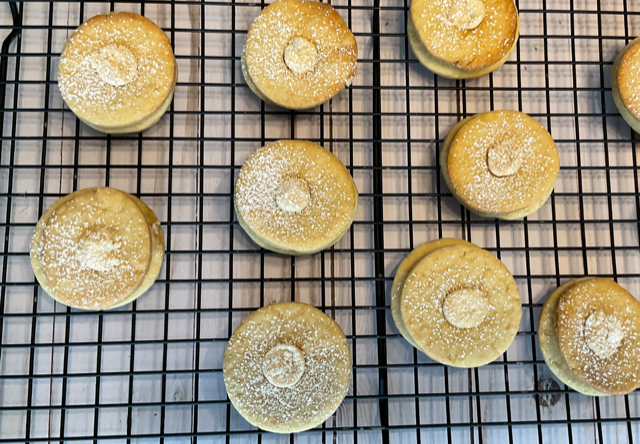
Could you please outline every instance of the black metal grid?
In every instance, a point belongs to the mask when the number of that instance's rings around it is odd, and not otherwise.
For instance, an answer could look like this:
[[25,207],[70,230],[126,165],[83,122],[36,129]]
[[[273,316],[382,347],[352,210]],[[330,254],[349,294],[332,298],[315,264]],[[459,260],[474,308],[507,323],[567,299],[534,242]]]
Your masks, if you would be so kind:
[[[76,119],[66,108],[50,104],[57,93],[55,68],[61,47],[54,34],[72,30],[89,17],[84,10],[97,2],[69,2],[79,9],[79,22],[62,25],[55,20],[56,2],[33,2],[48,11],[46,24],[28,25],[26,3],[9,2],[1,6],[3,15],[11,11],[14,24],[0,26],[1,31],[11,30],[2,47],[0,70],[1,197],[5,211],[0,310],[0,422],[0,442],[95,441],[110,439],[179,439],[260,442],[268,437],[238,421],[227,399],[201,399],[200,380],[212,374],[221,381],[221,368],[201,364],[207,343],[225,344],[238,320],[256,307],[234,306],[238,284],[254,285],[262,307],[271,284],[291,290],[287,298],[298,299],[308,285],[320,286],[321,297],[317,305],[341,321],[355,353],[353,385],[340,413],[319,430],[286,439],[292,441],[398,442],[403,441],[493,442],[495,430],[503,431],[501,442],[638,442],[638,392],[618,399],[612,413],[607,400],[589,400],[558,385],[549,377],[535,343],[536,317],[547,290],[571,278],[597,274],[631,284],[636,297],[640,270],[620,263],[637,260],[640,205],[636,135],[624,125],[611,102],[608,75],[613,58],[607,44],[619,49],[640,30],[640,9],[630,0],[519,1],[521,19],[533,15],[541,20],[542,33],[522,29],[517,51],[502,69],[513,74],[516,84],[506,84],[493,73],[483,81],[451,82],[431,75],[416,63],[403,32],[385,32],[389,15],[405,23],[409,0],[395,1],[333,2],[351,27],[354,14],[364,14],[370,22],[368,31],[354,30],[359,43],[371,50],[358,61],[370,83],[356,83],[342,94],[343,108],[330,103],[310,111],[295,113],[260,105],[254,110],[237,109],[237,93],[247,89],[238,71],[239,51],[247,29],[236,24],[238,11],[250,8],[254,16],[266,3],[180,1],[135,3],[141,14],[152,5],[162,4],[169,10],[167,33],[175,44],[177,35],[187,35],[201,47],[198,55],[177,54],[178,62],[199,62],[197,81],[179,79],[177,90],[197,91],[197,107],[179,110],[173,105],[161,123],[168,132],[114,137],[87,131],[76,120],[72,134],[52,134],[51,118]],[[28,232],[51,201],[78,188],[84,171],[100,176],[104,186],[125,169],[136,171],[130,191],[145,200],[162,199],[167,209],[161,217],[167,240],[167,262],[155,287],[160,306],[139,309],[140,300],[118,311],[101,313],[81,312],[42,303],[45,296],[32,279],[13,280],[13,266],[28,263]],[[389,322],[388,292],[395,264],[420,242],[425,229],[434,238],[453,234],[482,244],[503,260],[522,259],[524,266],[513,271],[523,293],[523,325],[515,342],[530,355],[510,352],[485,368],[500,375],[499,387],[482,388],[484,368],[461,373],[429,361],[411,349],[409,361],[395,362],[394,349],[404,343]],[[330,149],[343,147],[343,159],[359,182],[368,182],[361,197],[371,211],[358,219],[339,246],[320,254],[319,273],[308,277],[296,276],[296,259],[289,260],[290,276],[270,277],[266,271],[276,256],[251,246],[236,246],[241,233],[234,218],[232,193],[240,145],[260,146],[275,138],[267,136],[271,117],[290,122],[291,138],[296,137],[297,118],[317,119],[319,134],[310,138]],[[438,177],[437,152],[452,123],[476,112],[479,101],[491,109],[504,107],[504,94],[516,99],[511,107],[530,112],[553,133],[560,149],[574,154],[575,163],[563,163],[561,174],[575,180],[576,188],[556,189],[542,216],[511,223],[476,218],[456,204],[438,179],[427,193],[416,187],[416,176]],[[172,346],[187,344],[194,348],[190,368],[167,368]],[[137,380],[158,377],[158,401],[139,401],[133,393]],[[125,401],[107,402],[101,387],[112,378],[124,379],[129,388]],[[231,28],[213,30],[205,19],[207,8],[230,7]],[[192,377],[193,388],[189,399],[172,399],[168,391],[169,378]],[[193,307],[175,308],[170,297],[178,285],[192,285],[196,295]],[[158,142],[169,152],[167,163],[150,164],[143,162],[143,145]],[[94,370],[75,371],[72,353],[87,347],[95,347]],[[227,305],[217,309],[202,304],[210,285],[226,285]],[[136,368],[145,346],[160,346],[161,364],[154,370]],[[144,176],[149,169],[166,174],[166,192],[148,192],[143,189]],[[213,315],[228,318],[226,337],[211,338],[200,334]],[[130,339],[104,340],[111,317],[130,324]],[[152,316],[162,325],[160,338],[141,339],[137,320]],[[206,109],[209,89],[228,90],[229,108],[218,111]],[[128,369],[103,371],[113,346],[128,354]],[[170,330],[177,316],[192,317],[193,336],[175,339]],[[104,162],[82,163],[82,151],[93,142],[106,144]],[[226,166],[206,162],[209,143],[221,143],[230,154]],[[47,66],[45,79],[26,80],[21,66],[34,58]],[[225,258],[227,277],[207,278],[202,266],[213,257]],[[105,411],[122,410],[124,426],[117,433],[102,430]],[[75,403],[72,398],[78,380],[92,380],[93,402]],[[186,165],[173,163],[178,144],[192,144],[199,161]],[[207,62],[229,62],[226,81],[207,82]],[[111,155],[116,144],[124,140],[133,147],[138,159],[122,164]],[[235,122],[250,115],[259,120],[259,137],[238,134]],[[191,411],[189,429],[168,431],[169,417],[181,409]],[[207,248],[210,228],[228,229],[228,248]],[[233,40],[226,55],[208,55],[209,35]],[[171,203],[191,198],[197,210],[195,220],[183,220]],[[160,419],[140,434],[135,413],[142,408],[156,412]],[[199,27],[187,28],[177,24],[185,6],[200,10]],[[46,48],[37,53],[23,49],[23,34],[38,31]],[[72,414],[88,410],[90,423],[80,435],[69,432]],[[227,192],[206,191],[210,172],[226,172]],[[229,135],[211,136],[206,129],[210,119],[229,118]],[[181,257],[194,257],[195,274],[188,278],[173,276]],[[388,137],[384,133],[386,119],[404,119],[405,137]],[[229,208],[226,220],[207,220],[206,210],[213,200]],[[174,177],[186,173],[198,179],[192,191],[174,191]],[[389,388],[394,374],[408,376],[414,391],[399,393]],[[50,173],[70,176],[71,190],[50,191]],[[71,144],[72,157],[53,164],[47,152],[64,144]],[[79,341],[71,329],[86,322],[94,326],[98,336]],[[37,362],[43,349],[60,358],[56,368],[42,370]],[[43,103],[35,107],[19,99],[36,86],[42,87]],[[400,58],[382,58],[386,38],[400,41]],[[35,189],[23,190],[15,176],[35,170],[37,181]],[[183,229],[192,228],[197,235],[193,249],[176,245]],[[45,405],[37,400],[42,381],[61,396]],[[178,119],[190,118],[197,123],[198,134],[180,136]],[[39,155],[25,162],[16,160],[24,143],[39,146]],[[38,206],[31,221],[18,218],[20,199]],[[42,342],[40,331],[48,321],[61,326],[63,332]],[[543,86],[526,86],[526,69],[538,69],[544,77]],[[406,178],[406,190],[388,192],[388,174]],[[402,146],[407,158],[399,164],[389,164],[384,153]],[[423,388],[424,371],[434,373],[442,385],[436,392]],[[31,115],[39,116],[41,133],[25,133],[20,130]],[[403,111],[391,110],[385,94],[404,93]],[[377,361],[360,363],[357,346],[375,348]],[[423,413],[434,415],[432,402],[443,402],[444,418],[438,421],[422,420]],[[569,43],[569,60],[558,60],[553,53],[557,40]],[[417,200],[432,202],[433,218],[414,214]],[[433,100],[433,110],[416,112],[413,107],[424,92]],[[259,275],[243,277],[243,259],[257,259]],[[525,59],[523,46],[540,41],[539,60]],[[531,386],[514,386],[515,371],[530,370]],[[206,415],[225,415],[223,428],[207,430]],[[371,128],[369,137],[355,136],[356,119],[366,119]],[[375,391],[359,388],[360,375],[375,373]],[[433,137],[419,137],[421,119],[430,119],[435,128]],[[389,201],[402,202],[406,217],[389,217]],[[596,86],[579,84],[583,68],[595,72]],[[389,84],[384,77],[389,69],[405,74],[401,84]],[[416,149],[431,149],[433,163],[414,160]],[[593,59],[581,58],[586,40],[598,46]],[[30,295],[28,310],[13,310],[14,299]],[[364,334],[357,329],[359,317],[368,318],[373,330]],[[358,259],[364,257],[372,273],[358,276]],[[491,399],[502,399],[504,415],[497,419]],[[597,166],[589,161],[594,145],[605,161]],[[613,162],[623,149],[630,153],[631,164]],[[400,228],[407,238],[397,247],[391,239]],[[539,260],[548,261],[554,271],[535,271]],[[367,162],[355,161],[360,146],[367,147]],[[527,105],[535,95],[543,109],[531,112]],[[16,323],[27,328],[26,336],[11,336]],[[461,378],[468,383],[463,391],[452,387],[450,381]],[[26,390],[9,403],[13,383]],[[589,95],[595,107],[584,113],[583,95]],[[358,411],[373,410],[375,419],[362,421]],[[559,93],[571,111],[556,111]],[[369,303],[358,302],[361,291],[375,294]],[[556,33],[558,15],[565,17],[564,33]],[[604,177],[604,189],[595,191],[595,175]],[[623,25],[623,32],[611,33],[610,20]],[[546,233],[553,240],[549,246],[535,241]],[[557,136],[558,127],[573,130],[572,136]],[[366,110],[357,109],[359,97],[368,97]],[[407,421],[398,421],[397,409],[410,413]],[[26,359],[26,367],[18,366],[13,352]],[[467,410],[467,419],[457,420],[460,405]],[[579,266],[566,268],[561,262],[576,259]],[[359,233],[365,232],[370,240],[359,246]],[[431,79],[426,85],[415,82],[415,75]],[[533,416],[518,419],[527,408],[535,410]],[[592,406],[592,414],[585,416],[578,407]],[[582,427],[590,427],[591,439],[585,441]],[[580,33],[593,21],[596,32]],[[632,231],[620,242],[619,229]],[[20,435],[8,433],[10,420]],[[557,86],[562,72],[569,84]],[[455,110],[441,108],[453,99]],[[590,122],[586,138],[583,117]],[[574,232],[580,239],[565,242]],[[333,127],[346,122],[342,132]],[[111,11],[123,5],[110,3]]]

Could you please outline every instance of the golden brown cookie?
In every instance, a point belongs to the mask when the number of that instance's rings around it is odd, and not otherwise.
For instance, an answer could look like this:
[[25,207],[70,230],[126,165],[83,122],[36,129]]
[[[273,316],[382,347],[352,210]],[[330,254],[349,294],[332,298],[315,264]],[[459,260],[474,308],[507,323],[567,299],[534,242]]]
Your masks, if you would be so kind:
[[140,15],[126,12],[112,12],[107,15],[98,15],[84,22],[66,42],[61,55],[58,73],[58,83],[63,99],[76,116],[89,126],[101,132],[116,134],[139,132],[151,126],[159,120],[171,103],[177,78],[177,67],[170,41],[156,24]]
[[568,282],[555,290],[547,299],[544,304],[539,317],[538,328],[538,337],[543,357],[547,365],[555,376],[566,385],[583,394],[593,396],[606,396],[607,394],[596,390],[578,376],[572,372],[561,352],[555,339],[556,312],[559,300],[566,290],[577,283],[589,279],[580,279]]
[[[593,278],[578,281],[566,287],[560,296],[555,311],[555,322],[554,339],[558,350],[571,372],[595,391],[606,394],[626,394],[640,386],[640,303],[623,288],[610,279]],[[568,381],[569,386],[574,381]]]
[[476,115],[460,121],[449,133],[442,148],[440,159],[441,170],[446,183],[456,199],[471,211],[483,217],[494,217],[502,219],[518,219],[534,212],[544,204],[553,190],[559,169],[559,155],[555,143],[547,131],[534,119],[523,113],[515,111],[493,111]]
[[351,377],[351,355],[349,345],[342,331],[335,321],[314,307],[296,302],[273,304],[253,312],[234,332],[225,351],[223,365],[223,376],[228,396],[235,408],[251,424],[265,430],[278,433],[292,433],[310,429],[324,422],[338,407],[346,395]]
[[392,316],[395,324],[402,335],[410,344],[419,349],[421,349],[412,339],[407,330],[401,315],[400,308],[401,294],[407,277],[418,262],[430,253],[442,247],[454,245],[463,245],[474,246],[476,245],[460,239],[439,239],[422,245],[411,252],[400,264],[396,272],[391,290],[391,303],[390,301]]
[[520,294],[514,279],[502,262],[486,251],[474,245],[462,241],[442,240],[412,268],[404,283],[400,297],[400,315],[406,332],[419,349],[436,361],[458,367],[477,367],[488,363],[499,357],[512,343],[518,330],[521,314]]
[[253,154],[242,166],[235,188],[235,208],[239,223],[251,238],[263,248],[285,254],[297,255],[310,254],[326,249],[337,242],[351,226],[358,203],[358,192],[352,177],[339,159],[327,150],[309,141],[283,140],[265,146]]
[[517,10],[513,0],[412,0],[407,26],[407,32],[412,50],[420,62],[431,71],[444,77],[456,79],[476,78],[494,71],[506,62],[515,47],[519,34],[519,19]]
[[330,99],[351,83],[356,74],[357,48],[355,38],[340,16],[330,4],[304,0],[277,0],[265,8],[250,26],[241,59],[242,71],[248,85],[264,102],[291,109],[306,109],[315,107]]
[[611,74],[612,90],[614,101],[619,111],[624,119],[636,132],[640,132],[640,79],[638,75],[640,71],[640,37],[629,43],[618,55],[614,63]]
[[94,310],[114,308],[129,303],[141,295],[153,284],[160,270],[164,254],[164,237],[158,221],[152,211],[140,200],[124,192],[109,188],[88,188],[73,193],[56,201],[39,220],[32,239],[30,252],[32,268],[41,286],[54,299],[71,307]]

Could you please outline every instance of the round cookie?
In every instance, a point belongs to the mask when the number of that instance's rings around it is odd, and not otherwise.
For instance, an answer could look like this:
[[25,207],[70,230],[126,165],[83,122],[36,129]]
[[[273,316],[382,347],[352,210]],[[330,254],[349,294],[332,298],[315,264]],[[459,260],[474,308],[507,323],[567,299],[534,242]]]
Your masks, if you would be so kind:
[[449,133],[444,143],[440,157],[441,170],[446,183],[455,198],[467,208],[480,216],[511,220],[521,218],[538,210],[546,201],[552,192],[559,170],[559,154],[555,143],[547,131],[534,119],[523,113],[515,111],[492,111],[467,118],[458,123]]
[[311,254],[328,248],[338,242],[351,225],[358,205],[358,190],[349,172],[337,157],[320,146],[308,141],[283,140],[267,145],[254,153],[242,166],[235,187],[235,208],[239,223],[251,238],[263,248],[284,254],[296,255]]
[[631,127],[635,131],[640,133],[640,80],[637,73],[640,72],[640,37],[629,43],[618,55],[613,65],[611,74],[612,92],[615,104],[623,118]]
[[560,298],[556,310],[555,338],[558,348],[571,371],[598,392],[610,394],[625,394],[631,392],[640,385],[640,303],[624,289],[613,281],[608,279],[595,278],[578,282],[566,289]]
[[417,263],[430,253],[442,247],[454,245],[461,245],[476,246],[466,241],[458,239],[439,239],[422,245],[411,252],[399,265],[395,275],[391,290],[391,311],[394,322],[399,331],[406,340],[414,347],[420,349],[420,348],[411,337],[408,332],[405,325],[400,312],[400,307],[401,295],[404,284],[411,271]]
[[290,302],[271,305],[253,312],[234,332],[225,351],[223,365],[223,376],[228,396],[235,408],[251,424],[265,430],[278,433],[292,433],[310,429],[324,422],[338,407],[346,395],[351,377],[351,352],[345,336],[335,321],[314,307],[302,303]]
[[340,16],[330,4],[304,0],[277,0],[265,8],[250,26],[241,59],[242,72],[249,87],[265,102],[290,109],[306,109],[315,107],[330,99],[351,84],[356,73],[357,57],[357,45],[353,35]]
[[412,270],[405,282],[401,295],[400,312],[408,333],[423,352],[436,361],[452,366],[469,368],[484,365],[494,360],[506,351],[515,338],[521,318],[521,307],[520,294],[514,279],[502,262],[481,248],[462,244],[439,248],[425,256]]
[[538,324],[538,338],[543,357],[548,367],[557,378],[566,385],[583,394],[591,396],[605,396],[608,394],[596,390],[574,373],[572,372],[558,347],[555,337],[555,328],[557,316],[556,312],[559,300],[566,290],[579,282],[585,281],[589,279],[580,279],[568,282],[556,289],[546,300],[540,313]]
[[159,273],[164,255],[164,237],[156,216],[142,201],[124,192],[109,188],[89,188],[75,192],[56,201],[43,215],[36,226],[31,244],[30,252],[32,268],[42,288],[55,300],[71,307],[94,310],[115,308],[127,304],[141,295],[153,284]]
[[92,128],[105,133],[120,134],[143,131],[158,121],[170,105],[177,80],[177,66],[170,41],[156,24],[140,15],[126,12],[112,12],[107,15],[98,15],[84,22],[66,42],[61,55],[58,71],[58,84],[64,101],[79,119]]
[[515,48],[519,33],[519,21],[518,12],[513,0],[415,0],[411,2],[410,14],[407,24],[407,33],[412,50],[418,59],[426,68],[439,75],[453,79],[461,79],[476,78],[494,71],[506,62]]

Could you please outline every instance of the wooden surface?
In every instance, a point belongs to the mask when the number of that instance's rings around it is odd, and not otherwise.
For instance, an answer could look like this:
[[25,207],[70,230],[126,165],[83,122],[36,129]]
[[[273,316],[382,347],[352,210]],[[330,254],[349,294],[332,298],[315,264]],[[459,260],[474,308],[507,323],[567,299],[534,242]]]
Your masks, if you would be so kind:
[[[28,284],[4,286],[4,314],[68,312],[36,288],[26,252],[37,216],[60,195],[81,188],[105,184],[139,194],[163,222],[169,252],[158,283],[123,314],[75,316],[3,316],[0,363],[0,407],[33,405],[38,408],[0,411],[0,439],[21,441],[27,432],[31,438],[132,435],[157,435],[164,423],[164,433],[186,435],[169,441],[186,443],[193,432],[202,433],[201,442],[256,443],[258,435],[212,435],[207,432],[239,431],[252,429],[227,403],[220,369],[227,337],[253,307],[293,298],[319,306],[373,306],[376,302],[373,280],[330,280],[330,276],[365,278],[374,276],[372,170],[372,147],[373,128],[372,115],[353,115],[352,124],[344,115],[292,114],[267,106],[262,135],[261,103],[244,85],[239,64],[214,57],[239,57],[245,33],[188,31],[194,29],[229,30],[234,17],[236,30],[246,31],[259,7],[176,5],[175,28],[185,30],[171,34],[179,62],[179,82],[171,115],[167,115],[139,140],[110,140],[80,124],[70,112],[51,111],[46,117],[39,111],[6,114],[1,163],[8,166],[13,140],[16,165],[39,165],[44,151],[47,165],[80,165],[76,168],[46,168],[42,190],[50,196],[40,200],[41,170],[37,168],[0,169],[0,215],[9,214],[8,251],[23,253],[8,257],[6,282]],[[532,394],[537,389],[560,389],[543,363],[532,333],[542,300],[560,283],[583,274],[619,275],[618,281],[638,298],[640,265],[638,230],[637,170],[632,170],[636,145],[606,141],[630,138],[630,130],[616,112],[608,89],[601,104],[601,74],[608,88],[611,63],[625,42],[625,20],[621,14],[570,15],[568,0],[546,3],[559,13],[542,14],[542,1],[520,0],[523,38],[511,61],[492,76],[466,82],[467,87],[494,87],[490,90],[452,91],[455,82],[437,78],[417,64],[406,60],[403,9],[383,9],[380,13],[380,57],[393,62],[381,63],[383,163],[384,219],[398,223],[384,225],[385,275],[390,278],[410,248],[439,237],[464,237],[495,252],[499,236],[500,257],[518,279],[524,305],[521,333],[506,354],[507,365],[489,365],[473,371],[436,366],[399,337],[387,309],[389,425],[422,426],[391,429],[390,442],[454,443],[628,443],[640,441],[640,422],[622,419],[640,416],[639,394],[598,400],[577,394]],[[232,165],[239,165],[268,138],[319,138],[350,166],[362,197],[354,228],[337,246],[355,252],[324,254],[295,259],[258,251],[232,219]],[[463,113],[518,107],[537,116],[559,143],[562,167],[554,198],[528,220],[557,222],[499,224],[472,217],[474,224],[431,223],[438,220],[457,221],[468,217],[449,195],[438,197],[446,189],[436,166],[438,143]],[[338,310],[333,314],[351,340],[356,368],[349,396],[326,426],[363,428],[358,431],[300,434],[293,442],[382,443],[381,423],[378,401],[378,363],[375,309]],[[343,92],[323,111],[348,112],[350,93],[355,113],[373,110],[373,70],[372,11],[367,9],[339,10],[357,35],[361,64],[351,93]],[[64,108],[56,85],[38,81],[55,78],[58,56],[53,57],[47,74],[46,57],[24,56],[18,69],[20,80],[37,82],[21,85],[14,104],[14,84],[9,84],[5,108]],[[85,3],[83,18],[77,3],[26,3],[24,25],[76,26],[91,16],[109,10],[109,4]],[[55,29],[51,32],[26,27],[22,34],[21,52],[37,54],[59,51],[72,30]],[[171,27],[171,6],[146,3],[144,14],[166,29]],[[596,0],[573,0],[573,10],[597,11]],[[628,36],[640,35],[640,15],[627,20]],[[601,10],[621,11],[623,0],[601,0]],[[0,3],[0,25],[9,25],[8,6]],[[262,442],[288,442],[290,437],[266,434]],[[140,11],[140,4],[116,4],[116,10]],[[606,172],[587,168],[604,164],[624,167]],[[117,164],[136,165],[140,159],[145,169],[117,168]],[[16,57],[9,58],[10,79],[14,79]],[[598,34],[615,37],[602,40],[603,61],[600,56]],[[638,2],[627,0],[627,9],[640,11]],[[446,429],[447,420],[468,425]],[[370,6],[371,0],[353,0],[353,5]],[[573,41],[576,61],[589,62],[571,66]],[[545,78],[545,52],[552,61]],[[296,281],[292,289],[292,277],[326,279]],[[576,35],[594,37],[571,40],[572,24]],[[134,442],[159,442],[154,436]],[[36,378],[6,377],[34,373]],[[405,6],[386,0],[381,6]],[[203,177],[193,165],[205,165]],[[88,376],[49,377],[66,373]],[[247,114],[224,114],[233,108]],[[115,342],[98,348],[96,341]],[[199,110],[224,112],[198,115]],[[78,145],[69,136],[83,136]],[[475,392],[499,394],[472,397]],[[409,162],[420,169],[403,169]],[[190,86],[204,81],[212,86]],[[13,199],[5,197],[10,185]],[[196,137],[208,138],[201,146]]]

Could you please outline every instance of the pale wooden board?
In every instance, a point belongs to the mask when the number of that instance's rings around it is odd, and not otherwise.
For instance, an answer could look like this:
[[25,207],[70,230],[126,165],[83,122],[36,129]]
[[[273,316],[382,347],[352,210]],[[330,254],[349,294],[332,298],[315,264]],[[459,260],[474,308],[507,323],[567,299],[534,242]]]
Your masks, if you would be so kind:
[[[230,141],[206,141],[203,160],[196,141],[145,140],[140,143],[142,163],[159,167],[143,169],[139,184],[136,169],[78,168],[77,188],[105,184],[141,194],[163,222],[172,222],[170,251],[185,250],[189,253],[169,254],[158,284],[137,301],[135,326],[130,314],[102,316],[102,331],[98,331],[99,316],[51,317],[5,317],[1,344],[56,343],[87,342],[86,346],[34,348],[3,348],[0,375],[28,374],[33,361],[33,373],[46,376],[32,379],[0,379],[0,406],[59,406],[65,396],[65,405],[175,402],[164,410],[165,433],[190,433],[197,414],[198,432],[225,431],[228,407],[224,402],[189,405],[190,401],[224,401],[226,397],[220,372],[205,371],[220,368],[227,336],[249,312],[207,312],[198,319],[189,308],[229,308],[229,294],[233,308],[257,308],[261,303],[259,283],[204,282],[199,301],[196,285],[177,281],[198,279],[198,250],[256,249],[240,228],[223,224],[233,218],[229,197],[204,197],[203,220],[224,222],[198,230],[200,203],[198,197],[151,197],[155,193],[198,193],[201,185],[197,172],[179,165],[229,166],[233,156]],[[446,424],[448,411],[452,423],[495,422],[551,420],[584,419],[588,422],[572,425],[573,443],[620,442],[640,439],[639,422],[594,425],[591,418],[625,418],[625,397],[596,400],[580,395],[545,397],[538,412],[532,394],[468,397],[466,392],[506,392],[504,366],[494,365],[471,371],[436,366],[400,339],[387,312],[388,351],[389,419],[390,425]],[[611,274],[614,259],[618,274],[639,274],[640,254],[637,249],[618,251],[613,259],[609,250],[587,250],[587,270],[578,251],[559,251],[559,270],[552,251],[525,252],[525,234],[531,247],[554,247],[551,224],[513,224],[499,225],[500,248],[517,248],[500,256],[518,279],[524,303],[540,303],[558,283],[555,275]],[[557,114],[601,112],[600,91],[577,94],[577,111],[572,90],[550,91],[550,110],[543,91],[468,91],[460,98],[452,90],[437,90],[438,117],[414,115],[410,118],[411,139],[442,139],[457,119],[458,109],[475,112],[503,108],[517,108],[520,98],[525,113],[552,113],[550,131],[557,140],[575,139],[575,119]],[[606,175],[601,171],[582,170],[582,192],[595,194],[578,199],[578,176],[575,169],[562,169],[554,197],[560,247],[581,247],[580,225],[564,222],[578,220],[581,200],[586,219],[623,219],[631,222],[612,225],[615,246],[639,246],[634,198],[622,195],[611,197],[612,216],[608,212]],[[365,397],[378,395],[378,370],[359,367],[378,364],[374,310],[338,311],[334,315],[348,336],[353,336],[355,376],[348,396],[358,395],[356,423],[353,398],[344,402],[327,426],[367,428],[381,425],[377,400]],[[198,115],[179,112],[201,110],[201,89],[182,85],[176,89],[173,118],[166,116],[144,136],[169,137],[172,118],[175,137],[252,138],[258,141],[234,143],[233,163],[238,166],[261,145],[261,117],[254,114],[236,114],[233,130],[229,114],[206,114],[203,129]],[[352,129],[344,116],[289,115],[267,106],[264,138],[354,138],[352,159],[348,143],[336,142],[329,145],[347,165],[371,166],[372,143],[356,141],[372,137],[372,116],[354,116]],[[490,442],[549,443],[570,442],[566,424],[505,427],[404,429],[391,431],[391,442],[441,443],[449,438],[455,443]],[[65,437],[127,434],[127,407],[101,408],[95,425],[93,409],[69,409],[63,422],[59,408],[32,411],[30,437],[58,437],[63,423]],[[440,236],[468,236],[462,224],[410,224],[401,223],[385,225],[385,274],[392,277],[407,249]],[[317,281],[295,283],[294,300],[320,305],[375,305],[375,287],[371,281],[336,281],[334,286]],[[460,206],[451,198],[415,197],[385,197],[384,220],[408,221],[410,203],[414,221],[452,220],[461,220]],[[324,260],[325,276],[350,277],[352,259],[356,277],[374,276],[374,254],[353,254],[319,255],[295,260],[295,277],[320,277]],[[217,254],[202,254],[202,279],[261,278],[260,253]],[[178,32],[173,35],[177,55],[231,56],[232,44],[238,57],[245,34],[206,33],[202,44],[200,33]],[[110,164],[137,164],[139,143],[100,139],[79,142],[79,165],[104,165],[110,151]],[[372,170],[355,169],[353,174],[362,196],[352,235],[357,249],[373,249]],[[2,197],[0,215],[11,210],[11,222],[31,224],[10,229],[9,251],[26,252],[38,211],[38,198],[15,197],[10,208]],[[384,193],[407,193],[410,179],[413,193],[446,191],[436,168],[407,171],[384,170]],[[384,166],[435,166],[438,148],[434,142],[383,143]],[[543,39],[525,38],[520,42],[521,80],[523,88],[545,88],[544,49]],[[408,64],[410,112],[433,113],[436,94],[433,75],[417,63]],[[548,84],[551,88],[600,87],[600,64],[577,65],[575,86],[570,63],[550,65]],[[544,365],[508,365],[509,391],[535,390],[534,371],[543,383],[554,379]],[[96,13],[109,11],[109,4],[87,4],[82,18],[77,4],[57,3],[53,9],[52,24],[74,26]],[[372,90],[357,87],[373,83],[372,63],[361,63],[352,94],[354,112],[372,111]],[[158,434],[162,413],[161,407],[133,407],[131,430],[132,434]],[[243,83],[238,63],[207,59],[204,81],[215,83]],[[33,286],[10,286],[6,288],[5,313],[32,313]],[[73,190],[74,169],[46,169],[44,193],[67,193]],[[208,168],[203,175],[205,193],[229,193],[234,179],[227,168]],[[24,438],[26,410],[0,413],[0,438]],[[73,164],[76,146],[72,140],[46,142],[47,164]],[[230,111],[232,88],[210,86],[203,91],[205,111]],[[530,334],[521,334],[507,353],[508,361],[542,359]],[[208,5],[204,11],[205,29],[230,30],[232,7]],[[38,193],[41,170],[15,169],[12,187],[13,193]],[[49,136],[73,136],[77,120],[69,113],[51,112],[46,130]],[[40,164],[43,141],[16,141],[14,164]],[[266,252],[263,271],[266,278],[290,278],[292,259]],[[382,139],[406,139],[409,121],[405,116],[382,116]],[[201,28],[201,7],[178,4],[175,9],[175,28]],[[16,136],[43,135],[43,113],[21,113],[16,124]],[[45,105],[45,85],[21,86],[17,107],[36,109]],[[381,85],[406,87],[407,78],[404,63],[381,63]],[[405,113],[407,92],[389,87],[381,92],[383,113]],[[26,255],[9,258],[7,282],[34,282]],[[68,377],[64,394],[62,378],[46,378],[50,374],[75,373],[129,372],[132,361],[134,372],[153,371],[151,375],[123,376],[102,377],[96,397],[96,377]],[[330,433],[324,438],[342,443],[381,443],[380,431]],[[21,57],[20,80],[46,79],[44,57]],[[472,225],[470,241],[495,249],[498,229],[491,222]],[[372,32],[371,10],[340,10],[356,34]],[[381,59],[405,61],[404,37],[381,37]],[[179,58],[179,83],[201,83],[201,59]],[[24,30],[22,53],[46,53],[47,31]],[[381,33],[404,34],[404,11],[381,10]],[[587,246],[611,246],[610,224],[586,224]],[[291,282],[265,283],[263,304],[292,299]],[[603,142],[581,144],[581,166],[605,165]],[[611,192],[633,193],[634,174],[628,169],[610,171]],[[580,139],[603,139],[602,117],[579,117]],[[549,60],[571,62],[570,38],[547,39]],[[47,3],[26,4],[24,25],[45,25],[50,18]],[[570,34],[570,13],[547,14],[547,34],[559,36]],[[235,110],[260,111],[262,104],[244,86],[235,88]],[[575,40],[576,60],[599,62],[597,39]],[[530,36],[544,33],[544,16],[538,12],[521,14],[522,33]],[[631,166],[632,145],[609,143],[609,164]],[[145,4],[145,15],[167,29],[172,25],[169,5]],[[511,63],[493,74],[493,87],[517,87],[517,67]],[[575,34],[598,36],[597,14],[575,16]],[[602,15],[602,33],[612,36],[625,35],[623,16]],[[607,139],[628,138],[629,128],[613,114],[607,121]],[[236,30],[246,30],[260,8],[235,7]],[[575,143],[559,143],[563,167],[577,166]],[[37,300],[38,313],[67,311],[40,291]],[[371,36],[357,35],[360,60],[374,57]],[[611,62],[624,40],[603,40],[604,61]],[[52,31],[52,52],[58,53],[71,31]],[[331,101],[333,112],[349,112],[349,92]],[[230,430],[249,430],[248,424],[230,408]],[[631,417],[640,415],[640,398],[636,392],[627,398]],[[63,107],[56,85],[49,87],[49,107]],[[295,443],[321,443],[321,433],[297,435]],[[574,0],[574,9],[596,11],[596,0]],[[529,220],[552,220],[550,201]],[[532,332],[530,307],[524,307],[521,332]],[[521,10],[542,10],[541,0],[521,0]],[[622,0],[602,0],[602,10],[622,10]],[[231,435],[229,443],[256,443],[257,436]],[[638,298],[638,278],[619,280]],[[640,19],[629,17],[629,35],[640,34]],[[185,309],[187,313],[143,314],[144,310],[165,309]],[[0,169],[0,191],[6,194],[9,170]],[[263,435],[262,442],[287,443],[290,437]],[[555,10],[569,11],[569,0],[546,3]],[[139,12],[139,4],[116,4],[116,9]],[[8,164],[9,141],[2,142],[2,165]],[[6,5],[0,5],[0,25],[9,24]],[[487,77],[467,82],[467,87],[490,85]],[[96,340],[125,342],[101,347],[99,360]],[[177,340],[164,348],[161,342],[132,345],[132,341],[160,341]],[[224,436],[207,436],[201,442],[226,442]],[[525,279],[528,266],[532,275],[549,275],[550,279]],[[605,112],[616,114],[607,90]],[[12,115],[6,115],[5,135],[11,135]],[[454,82],[437,78],[439,88],[455,86]],[[338,247],[350,248],[352,236],[345,236]],[[13,107],[13,87],[9,85],[7,107]],[[188,341],[198,335],[205,340],[198,347]],[[81,125],[81,136],[98,135]],[[371,0],[353,0],[353,5],[372,5]],[[640,4],[627,0],[627,8],[640,10]],[[609,85],[609,64],[604,66],[605,85]],[[414,368],[398,365],[415,362],[428,364]],[[54,56],[50,74],[55,79],[57,60]],[[15,69],[15,58],[10,58],[10,79]],[[192,373],[198,355],[200,373]],[[167,164],[176,165],[169,180]],[[162,370],[167,370],[163,398]],[[44,208],[56,199],[44,198]],[[401,6],[388,0],[382,6]],[[170,442],[188,442],[186,436]]]

